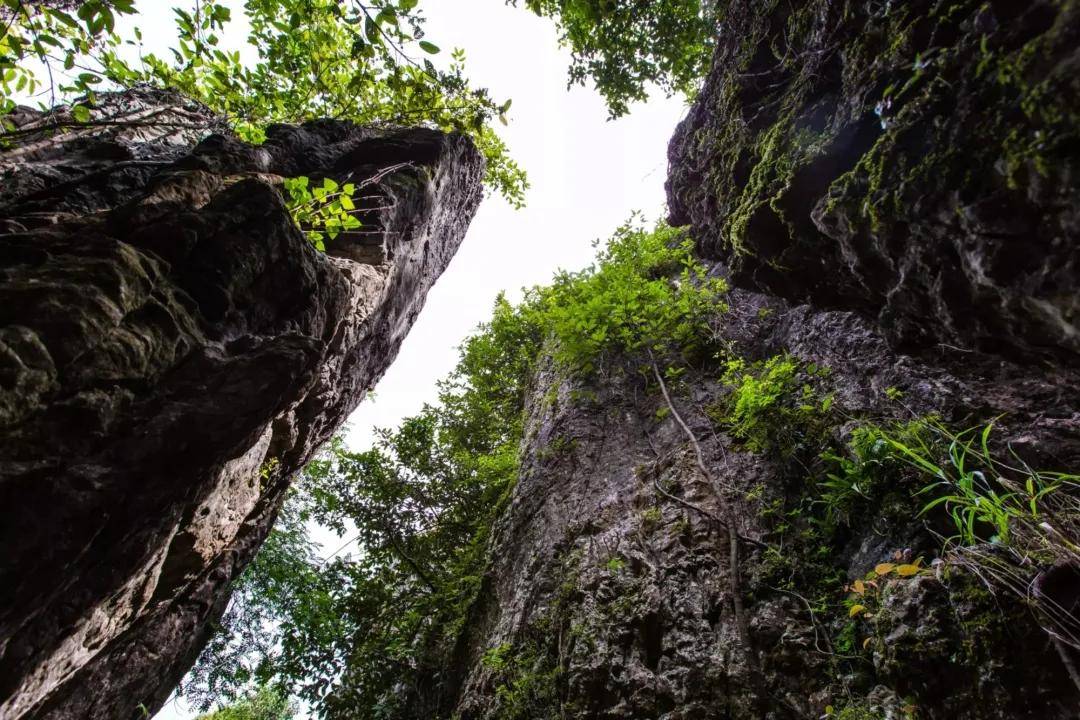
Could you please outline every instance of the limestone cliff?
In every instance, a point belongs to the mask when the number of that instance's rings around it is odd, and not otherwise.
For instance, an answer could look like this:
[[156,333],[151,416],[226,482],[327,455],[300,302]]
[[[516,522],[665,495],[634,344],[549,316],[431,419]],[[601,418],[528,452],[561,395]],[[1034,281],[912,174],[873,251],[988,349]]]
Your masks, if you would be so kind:
[[[674,223],[689,226],[701,257],[735,286],[713,329],[728,354],[751,364],[781,357],[796,368],[789,391],[760,438],[749,438],[728,420],[733,392],[722,363],[702,363],[672,385],[672,404],[701,448],[701,472],[693,444],[654,382],[611,361],[590,379],[564,377],[550,368],[536,377],[518,485],[496,530],[491,571],[459,648],[459,668],[440,682],[445,714],[463,718],[702,718],[989,719],[1080,718],[1077,565],[1052,566],[1028,559],[1018,592],[1006,592],[954,556],[907,579],[887,572],[859,591],[849,590],[879,564],[937,558],[952,521],[943,513],[922,515],[909,467],[853,445],[853,429],[932,417],[957,430],[994,423],[995,450],[1030,468],[1080,470],[1080,402],[1076,313],[1080,306],[1078,140],[1080,18],[1075,2],[797,0],[793,2],[719,3],[725,9],[712,73],[670,146],[669,203]],[[843,521],[825,522],[827,474],[847,461],[876,476],[874,490],[855,492]],[[1051,636],[1039,608],[1052,576],[1062,625]],[[845,594],[868,604],[835,611]],[[716,518],[728,518],[735,541]]]
[[[101,98],[90,125],[69,124],[58,130],[31,110],[15,114],[17,143],[0,154],[0,542],[0,716],[7,718],[134,718],[158,708],[202,647],[211,622],[224,610],[230,582],[250,560],[272,523],[290,478],[340,425],[390,363],[431,287],[454,253],[479,202],[482,160],[468,138],[426,130],[369,129],[331,121],[268,128],[264,146],[244,145],[203,108],[168,93],[138,90]],[[329,243],[326,254],[318,253],[295,226],[276,188],[282,178],[302,175],[363,184],[357,200],[362,227]]]
[[1078,187],[1080,11],[1073,3],[1050,0],[1027,2],[920,0],[900,3],[805,0],[792,3],[729,3],[712,70],[704,90],[670,145],[669,205],[675,224],[690,224],[703,255],[728,261],[734,282],[801,303],[854,310],[874,318],[892,341],[918,351],[938,343],[1005,353],[1061,351],[1074,358],[1080,346],[1077,324]]

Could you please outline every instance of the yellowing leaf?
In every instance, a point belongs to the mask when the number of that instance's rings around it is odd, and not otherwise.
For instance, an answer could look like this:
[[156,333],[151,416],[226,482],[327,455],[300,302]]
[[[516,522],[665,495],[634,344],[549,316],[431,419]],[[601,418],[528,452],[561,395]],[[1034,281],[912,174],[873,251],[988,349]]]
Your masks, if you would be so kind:
[[887,575],[895,569],[896,565],[894,563],[890,563],[882,563],[875,566],[874,571],[880,576]]
[[863,605],[857,604],[850,608],[849,613],[849,617],[854,617],[861,613],[865,612],[867,608]]
[[918,573],[920,569],[917,565],[911,564],[904,564],[897,567],[896,571],[899,576],[906,577],[912,576]]
[[856,580],[853,585],[854,592],[860,594],[860,595],[865,593],[866,587],[865,583],[861,580]]
[[865,638],[862,644],[862,648],[865,649],[869,646],[870,643],[872,638],[870,637],[866,637],[868,638]]

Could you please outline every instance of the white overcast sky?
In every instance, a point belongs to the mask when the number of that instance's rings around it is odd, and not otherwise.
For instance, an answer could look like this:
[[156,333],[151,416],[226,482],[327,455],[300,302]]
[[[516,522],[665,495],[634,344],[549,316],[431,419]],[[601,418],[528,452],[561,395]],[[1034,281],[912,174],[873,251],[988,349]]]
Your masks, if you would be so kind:
[[460,250],[429,295],[427,303],[396,359],[374,392],[349,419],[349,445],[363,448],[370,440],[372,426],[391,427],[435,397],[435,382],[455,366],[458,344],[479,323],[487,319],[496,294],[504,289],[515,299],[522,287],[547,282],[558,268],[578,269],[588,264],[595,253],[591,242],[606,237],[636,209],[655,219],[663,215],[667,141],[684,111],[684,102],[659,96],[634,108],[631,116],[610,122],[604,102],[592,88],[565,88],[569,54],[559,47],[552,23],[520,8],[506,7],[503,0],[436,0],[424,3],[428,36],[441,47],[458,46],[467,50],[468,75],[476,85],[489,87],[495,98],[513,98],[509,127],[500,128],[514,158],[527,170],[531,184],[525,209],[515,210],[497,196],[488,197],[482,204]]
[[[463,47],[467,53],[467,74],[474,85],[488,87],[496,99],[513,98],[509,127],[499,127],[516,161],[527,170],[531,185],[525,209],[515,210],[495,194],[484,200],[458,254],[430,293],[426,305],[388,372],[349,420],[348,444],[355,449],[367,449],[374,427],[391,428],[435,398],[435,382],[448,373],[456,363],[458,345],[488,314],[498,292],[505,291],[516,300],[522,287],[547,282],[558,269],[580,269],[594,257],[593,240],[604,239],[636,209],[653,219],[663,216],[667,141],[685,109],[683,100],[658,96],[634,107],[630,116],[610,122],[602,99],[592,88],[565,88],[569,54],[558,46],[553,24],[523,9],[504,6],[504,0],[426,0],[421,6],[428,19],[426,36],[448,55],[451,47]],[[161,54],[174,38],[171,7],[190,4],[179,0],[137,0],[145,45]],[[195,715],[180,702],[170,702],[155,718],[162,720],[182,720]],[[243,30],[234,22],[224,42],[237,46],[243,41]],[[333,538],[321,537],[325,545],[337,547]],[[243,3],[233,0],[234,17]]]

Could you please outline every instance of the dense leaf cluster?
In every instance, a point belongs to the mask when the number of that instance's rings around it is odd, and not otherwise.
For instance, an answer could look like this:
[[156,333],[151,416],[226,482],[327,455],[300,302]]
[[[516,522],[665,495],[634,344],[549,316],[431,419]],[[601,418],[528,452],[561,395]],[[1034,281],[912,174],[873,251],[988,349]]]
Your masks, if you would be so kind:
[[556,359],[572,370],[590,371],[612,353],[635,353],[644,351],[688,353],[700,349],[710,341],[709,318],[724,309],[721,297],[727,287],[722,279],[707,276],[706,268],[692,255],[693,243],[684,230],[661,225],[649,230],[632,222],[619,227],[594,265],[578,273],[560,272],[551,286],[535,292],[529,312],[556,341],[553,351]]
[[197,720],[293,720],[295,709],[289,699],[274,689],[263,685],[234,703],[210,713],[200,716]]
[[[247,44],[256,60],[223,42],[235,21],[228,6],[212,0],[193,2],[190,10],[174,7],[178,39],[175,47],[149,51],[137,26],[132,29],[133,38],[123,39],[115,27],[119,15],[136,13],[135,0],[88,0],[74,15],[56,7],[37,7],[22,0],[0,0],[12,15],[0,25],[0,116],[14,108],[11,94],[47,89],[51,105],[60,97],[86,96],[87,101],[75,107],[73,118],[80,123],[92,120],[93,89],[108,86],[129,87],[144,83],[175,89],[228,118],[242,138],[259,143],[267,124],[333,117],[363,124],[429,124],[444,130],[470,133],[487,159],[487,183],[515,205],[522,205],[527,184],[524,172],[509,158],[507,149],[490,124],[505,114],[510,102],[496,102],[484,88],[472,89],[464,75],[464,53],[455,50],[448,67],[440,69],[428,59],[413,58],[440,53],[438,46],[424,38],[423,18],[414,0],[244,0],[244,15],[249,25]],[[34,73],[31,60],[41,62],[45,73]]]

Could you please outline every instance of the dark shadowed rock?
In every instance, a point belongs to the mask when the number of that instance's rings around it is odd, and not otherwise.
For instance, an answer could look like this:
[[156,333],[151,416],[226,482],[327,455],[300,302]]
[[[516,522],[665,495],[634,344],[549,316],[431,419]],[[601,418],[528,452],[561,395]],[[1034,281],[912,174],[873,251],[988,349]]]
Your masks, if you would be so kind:
[[[260,148],[240,143],[204,108],[169,93],[138,90],[103,98],[94,116],[119,125],[52,130],[48,118],[22,111],[19,143],[0,155],[0,539],[0,716],[7,718],[133,718],[158,708],[198,653],[228,599],[229,585],[264,540],[291,477],[341,424],[391,362],[432,285],[457,249],[479,201],[482,160],[468,138],[426,130],[372,130],[334,121],[272,127]],[[284,175],[362,182],[379,177],[358,195],[363,228],[330,242],[327,254],[318,253],[295,227],[276,187]]]
[[[843,522],[827,522],[825,481],[854,455],[852,430],[862,427],[902,428],[910,419],[934,417],[955,431],[994,423],[993,450],[1022,468],[1080,471],[1079,309],[1080,14],[1073,2],[795,0],[791,2],[719,2],[723,19],[713,70],[670,145],[669,204],[673,223],[689,226],[700,255],[735,285],[714,324],[722,355],[753,362],[786,356],[800,368],[793,401],[805,422],[765,413],[775,438],[755,448],[732,430],[724,364],[702,357],[672,386],[676,404],[698,440],[715,486],[697,468],[692,448],[658,391],[639,374],[643,358],[607,358],[592,378],[569,378],[542,367],[531,391],[519,482],[493,535],[492,567],[460,643],[455,672],[439,674],[419,703],[434,716],[463,718],[626,718],[774,720],[833,717],[845,720],[1075,720],[1080,714],[1077,635],[1056,643],[1040,606],[1078,626],[1076,567],[1032,555],[1019,561],[991,542],[979,545],[983,566],[942,550],[942,539],[956,530],[943,508],[919,515],[929,496],[914,495],[936,477],[868,453],[879,484],[861,491]],[[730,517],[741,538],[738,572],[752,647],[743,645],[732,592],[729,536],[710,517]],[[888,570],[862,595],[849,588],[881,562],[944,561],[906,579]],[[993,570],[1012,567],[1018,587],[1006,590]]]
[[669,203],[673,222],[691,225],[702,254],[729,262],[734,283],[821,307],[853,309],[878,320],[887,336],[916,348],[935,343],[1018,353],[1057,353],[1075,362],[1080,346],[1080,242],[1080,73],[1080,11],[1074,3],[1052,0],[1028,2],[802,0],[778,3],[728,3],[711,75],[670,145]]

